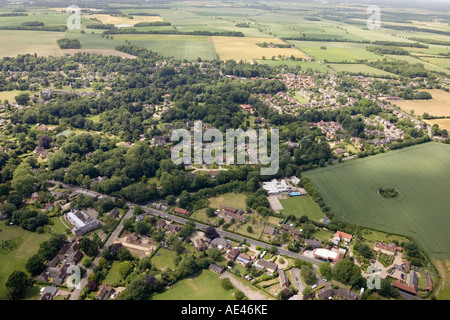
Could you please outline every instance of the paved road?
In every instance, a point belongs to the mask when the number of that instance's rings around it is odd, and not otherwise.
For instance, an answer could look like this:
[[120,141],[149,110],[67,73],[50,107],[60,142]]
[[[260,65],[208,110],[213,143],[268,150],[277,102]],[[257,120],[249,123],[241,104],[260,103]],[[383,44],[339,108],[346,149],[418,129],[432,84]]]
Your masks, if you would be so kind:
[[123,227],[123,219],[131,218],[133,211],[131,208],[122,219],[116,228],[112,233],[104,245],[99,251],[91,266],[92,267],[87,268],[85,276],[81,280],[77,287],[72,293],[70,300],[78,300],[79,297],[83,289],[87,283],[87,278],[93,271],[94,266],[97,266],[101,257],[101,253],[108,247],[117,239],[119,234]]

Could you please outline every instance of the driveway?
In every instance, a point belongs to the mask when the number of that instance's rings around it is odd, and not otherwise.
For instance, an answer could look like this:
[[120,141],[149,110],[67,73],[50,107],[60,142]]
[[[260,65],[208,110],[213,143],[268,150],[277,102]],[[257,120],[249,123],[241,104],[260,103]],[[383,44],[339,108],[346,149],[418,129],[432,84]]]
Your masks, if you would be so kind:
[[268,297],[257,290],[245,285],[238,279],[233,275],[228,272],[224,272],[220,277],[220,279],[229,278],[231,282],[237,289],[241,291],[246,295],[249,300],[269,300],[269,298]]

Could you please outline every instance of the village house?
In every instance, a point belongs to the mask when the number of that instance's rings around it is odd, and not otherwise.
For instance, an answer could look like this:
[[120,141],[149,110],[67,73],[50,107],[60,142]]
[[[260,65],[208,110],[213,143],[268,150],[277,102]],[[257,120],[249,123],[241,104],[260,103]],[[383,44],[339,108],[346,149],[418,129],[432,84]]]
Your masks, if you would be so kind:
[[337,231],[333,237],[332,242],[336,245],[338,245],[340,241],[351,242],[351,241],[353,237],[352,235],[339,231]]
[[209,265],[209,270],[210,270],[218,274],[222,274],[223,273],[225,269],[217,264],[215,263],[213,263]]
[[207,243],[204,239],[194,239],[192,242],[195,249],[199,251],[204,251],[208,248],[208,244]]
[[249,257],[246,253],[242,253],[236,258],[236,262],[239,264],[243,265],[245,267],[250,266],[252,262],[252,260],[250,256]]
[[391,255],[395,255],[397,251],[397,245],[394,243],[386,244],[382,242],[375,242],[374,246],[374,250],[378,252],[381,252],[385,254]]
[[98,300],[107,300],[115,291],[115,289],[111,286],[110,285],[102,284],[99,288],[98,293],[97,293],[95,298]]
[[222,237],[217,237],[210,241],[210,243],[209,243],[212,248],[216,247],[220,250],[226,249],[225,250],[229,249],[231,245],[231,241]]
[[322,248],[315,248],[313,252],[314,257],[323,261],[328,261],[334,263],[335,263],[344,258],[345,254],[336,250],[337,251],[334,251]]
[[240,254],[240,250],[237,248],[232,248],[234,249],[230,249],[227,253],[227,258],[231,260],[235,260],[239,255]]
[[182,208],[176,207],[174,209],[174,213],[180,214],[181,215],[188,216],[190,213],[191,212],[187,210]]
[[278,269],[278,265],[272,262],[263,259],[259,259],[253,264],[256,268],[264,270],[270,274],[274,274]]

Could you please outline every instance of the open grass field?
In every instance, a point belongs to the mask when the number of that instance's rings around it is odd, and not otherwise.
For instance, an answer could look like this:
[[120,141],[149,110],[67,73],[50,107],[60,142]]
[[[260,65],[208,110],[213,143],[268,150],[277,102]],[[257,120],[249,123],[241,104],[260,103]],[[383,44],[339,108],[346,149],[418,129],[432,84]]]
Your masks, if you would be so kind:
[[430,71],[439,72],[449,75],[450,75],[450,70],[431,63],[423,60],[418,59],[412,56],[402,55],[385,55],[386,57],[397,60],[401,60],[406,61],[411,64],[416,64],[418,63],[423,64],[425,69]]
[[50,239],[51,235],[47,233],[42,234],[26,231],[19,227],[15,226],[5,226],[5,222],[3,220],[0,224],[0,243],[7,240],[12,241],[13,245],[10,249],[2,248],[0,250],[0,297],[4,296],[6,289],[5,284],[10,274],[15,270],[25,271],[25,265],[28,259],[38,251],[40,243],[46,240]]
[[423,60],[425,60],[435,65],[449,69],[450,69],[450,59],[448,58],[442,58],[428,57],[424,57]]
[[265,42],[269,43],[272,42],[275,44],[284,44],[282,40],[275,38],[269,38],[231,37],[213,36],[213,40],[217,53],[219,56],[220,60],[229,60],[233,59],[237,61],[247,61],[260,60],[264,57],[268,59],[272,58],[273,56],[278,57],[279,55],[289,57],[292,55],[299,58],[303,58],[307,57],[300,51],[292,48],[266,48],[260,47],[256,44]]
[[114,261],[106,277],[103,281],[103,284],[114,285],[115,285],[123,280],[123,279],[119,272],[119,268],[118,268],[121,262],[119,261]]
[[438,127],[441,129],[448,129],[446,130],[450,131],[450,119],[448,118],[446,119],[436,119],[426,120],[426,122],[432,125],[436,124],[440,126]]
[[379,60],[383,58],[378,55],[368,51],[363,48],[350,48],[328,47],[325,45],[326,49],[321,49],[321,47],[308,47],[302,46],[298,48],[303,51],[317,60],[331,62],[355,62],[358,60]]
[[330,64],[327,66],[329,66],[333,69],[338,72],[346,72],[352,74],[362,74],[372,76],[377,76],[384,77],[382,76],[398,77],[395,74],[388,72],[362,64]]
[[194,60],[200,57],[205,60],[213,60],[217,59],[216,49],[210,36],[197,36],[175,35],[138,34],[124,34],[122,35],[114,35],[114,40],[129,40],[132,44],[143,47],[156,52],[164,56],[171,57],[178,59],[182,59]]
[[325,216],[320,209],[320,208],[313,200],[309,195],[305,195],[307,196],[302,196],[292,197],[285,199],[281,199],[280,201],[284,209],[282,213],[286,215],[290,215],[291,214],[297,217],[300,217],[304,215],[308,216],[309,219],[318,221]]
[[176,257],[176,253],[173,251],[167,249],[161,248],[152,256],[151,260],[152,264],[153,265],[157,268],[163,270],[169,268],[174,269],[175,267],[174,258]]
[[65,33],[61,32],[30,31],[25,30],[1,30],[0,35],[0,57],[14,57],[20,54],[35,53],[41,56],[61,56],[61,50],[57,44],[57,40],[63,38]]
[[272,60],[267,58],[264,60],[257,60],[258,63],[276,67],[277,66],[285,65],[289,67],[298,66],[302,67],[301,68],[301,69],[306,70],[310,69],[312,71],[324,73],[331,70],[325,66],[317,62],[302,61],[288,60]]
[[428,100],[412,100],[396,101],[395,104],[405,111],[409,113],[412,109],[416,115],[423,115],[425,112],[433,116],[450,116],[450,93],[442,90],[436,89],[429,90],[421,90],[427,92],[432,95],[432,99]]
[[127,17],[112,16],[108,14],[93,14],[88,17],[100,20],[103,24],[114,24],[115,26],[120,25],[134,25],[141,22],[149,22],[162,21],[162,18],[158,16],[133,16],[133,19],[130,19]]
[[218,275],[211,271],[207,270],[203,270],[200,274],[194,277],[182,280],[178,282],[168,290],[160,294],[155,294],[152,298],[152,300],[235,300],[232,294],[232,290],[227,290],[223,289]]
[[3,103],[4,100],[8,100],[10,102],[16,102],[15,97],[21,93],[27,93],[31,96],[33,96],[34,93],[33,93],[29,91],[12,90],[10,91],[0,91],[0,101]]
[[[314,170],[305,174],[320,191],[325,202],[343,220],[366,227],[413,237],[431,257],[441,259],[450,258],[450,235],[448,231],[450,227],[450,199],[448,192],[450,185],[450,145],[427,143],[400,150],[390,152]],[[389,200],[378,195],[377,190],[380,186],[392,186],[399,191],[398,197]]]

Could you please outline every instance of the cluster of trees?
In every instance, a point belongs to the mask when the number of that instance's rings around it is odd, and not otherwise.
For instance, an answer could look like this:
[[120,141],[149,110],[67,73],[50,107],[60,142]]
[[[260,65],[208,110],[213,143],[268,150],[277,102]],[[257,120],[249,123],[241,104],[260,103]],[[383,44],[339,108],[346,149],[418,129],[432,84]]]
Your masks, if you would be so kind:
[[79,40],[77,39],[58,39],[57,42],[58,46],[62,49],[79,49],[81,48],[81,44]]
[[163,34],[189,35],[212,36],[240,37],[244,37],[244,33],[237,31],[219,31],[215,32],[209,31],[181,31],[177,29],[171,30],[139,30],[135,28],[119,28],[115,27],[108,30],[104,31],[104,34]]
[[134,25],[134,27],[138,27],[155,26],[170,26],[171,24],[170,22],[166,21],[156,21],[152,22],[141,22]]
[[410,55],[409,51],[406,50],[400,47],[382,46],[376,45],[366,46],[366,50],[382,55],[388,54],[399,55]]
[[45,31],[64,32],[68,29],[66,25],[45,25],[44,22],[36,21],[27,21],[29,22],[25,22],[20,25],[6,26],[0,26],[0,30],[30,30]]
[[430,76],[430,72],[424,69],[424,65],[419,63],[415,64],[410,64],[406,61],[392,60],[388,60],[384,59],[382,60],[367,62],[368,65],[385,71],[400,75],[405,77],[412,78],[420,77],[427,78]]

